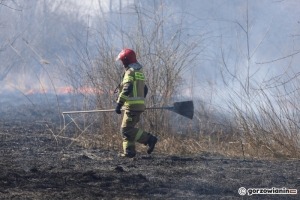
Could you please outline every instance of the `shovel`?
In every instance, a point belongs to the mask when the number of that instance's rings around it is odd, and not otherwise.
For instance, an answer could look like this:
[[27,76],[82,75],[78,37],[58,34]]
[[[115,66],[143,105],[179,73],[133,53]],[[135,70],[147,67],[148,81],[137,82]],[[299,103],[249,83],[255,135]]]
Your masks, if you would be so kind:
[[[174,101],[173,106],[159,107],[149,107],[145,109],[164,109],[169,110],[187,118],[192,119],[194,114],[194,108],[193,101],[183,101],[181,102],[175,102]],[[105,112],[112,112],[116,110],[114,109],[107,109],[105,110],[96,110],[78,111],[70,111],[62,112],[63,116],[65,114],[69,114],[86,113]]]

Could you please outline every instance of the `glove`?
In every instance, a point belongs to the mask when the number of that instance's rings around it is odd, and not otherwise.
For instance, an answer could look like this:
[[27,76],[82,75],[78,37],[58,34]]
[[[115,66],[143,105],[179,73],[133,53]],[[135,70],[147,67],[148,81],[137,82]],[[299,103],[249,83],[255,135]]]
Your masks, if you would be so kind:
[[121,114],[121,111],[122,105],[118,103],[115,109],[115,111],[117,114]]

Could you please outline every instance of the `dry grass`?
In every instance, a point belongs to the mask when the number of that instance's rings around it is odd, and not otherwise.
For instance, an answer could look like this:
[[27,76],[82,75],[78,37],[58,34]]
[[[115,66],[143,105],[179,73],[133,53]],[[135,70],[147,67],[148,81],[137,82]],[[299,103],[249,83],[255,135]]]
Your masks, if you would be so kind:
[[[159,141],[157,144],[155,152],[160,154],[179,155],[200,154],[204,152],[216,153],[230,157],[250,158],[259,159],[300,159],[300,150],[292,139],[280,134],[273,134],[257,133],[256,135],[244,133],[240,134],[232,132],[225,132],[221,130],[208,134],[199,133],[201,134],[183,134],[171,133],[157,134]],[[91,127],[87,130],[81,133],[78,129],[73,136],[69,137],[73,138],[69,146],[76,144],[84,147],[85,148],[95,148],[115,150],[121,152],[122,150],[122,137],[118,131],[113,132],[111,131],[105,131],[98,129],[94,129]],[[141,144],[137,144],[136,146],[138,153],[145,153],[146,147]]]
[[[299,111],[299,88],[300,84],[297,80],[299,73],[266,78],[263,82],[257,82],[254,76],[257,72],[250,74],[257,67],[252,57],[256,53],[250,51],[250,43],[246,45],[238,40],[238,46],[235,53],[228,52],[221,46],[221,55],[215,57],[219,65],[224,85],[212,85],[218,80],[208,80],[210,93],[204,95],[217,99],[218,93],[214,88],[227,88],[222,95],[226,96],[227,102],[221,102],[225,106],[229,106],[228,127],[220,127],[213,125],[219,121],[216,121],[209,108],[196,108],[195,117],[192,124],[182,123],[183,133],[179,134],[173,124],[177,122],[171,119],[170,115],[156,111],[146,112],[141,126],[160,137],[156,152],[167,154],[198,154],[204,151],[218,153],[231,157],[274,158],[300,158]],[[126,32],[116,24],[112,30],[103,29],[103,27],[111,27],[110,20],[99,20],[99,27],[87,29],[87,41],[96,41],[98,51],[95,57],[91,56],[96,52],[89,52],[89,42],[83,42],[74,48],[74,53],[79,56],[80,61],[76,65],[72,62],[61,61],[60,70],[64,80],[81,94],[81,88],[95,88],[96,99],[91,100],[85,94],[83,110],[88,109],[95,106],[100,109],[105,108],[112,108],[115,104],[116,97],[112,94],[120,82],[121,71],[119,65],[114,61],[117,54],[115,40],[111,39],[112,32],[120,38],[123,46],[133,47],[138,56],[138,60],[143,64],[149,90],[147,98],[148,104],[156,107],[168,105],[176,98],[180,98],[182,94],[177,94],[181,90],[180,85],[188,86],[196,99],[196,93],[203,95],[195,84],[198,76],[184,77],[187,71],[191,70],[193,66],[201,66],[202,59],[206,60],[207,33],[199,33],[192,37],[181,37],[189,34],[190,30],[185,28],[183,19],[179,20],[177,13],[170,13],[166,15],[168,9],[162,2],[158,11],[156,6],[145,9],[137,5],[131,8],[130,13],[135,13],[137,17],[131,24],[136,24],[137,29]],[[119,133],[120,118],[102,115],[95,118],[88,118],[76,121],[56,135],[52,133],[56,138],[70,139],[70,146],[76,143],[86,148],[101,148],[122,151],[122,137]],[[245,34],[246,42],[252,35],[251,29],[241,27]],[[124,21],[131,18],[127,11],[119,13]],[[138,150],[143,151],[145,147],[138,144]],[[195,68],[194,73],[198,72],[202,68]],[[229,60],[238,61],[233,65]],[[248,15],[245,21],[247,25],[249,21]],[[165,31],[173,27],[171,32]],[[204,88],[206,84],[198,85]],[[202,118],[204,113],[207,118]],[[148,14],[144,14],[146,9]]]
[[[205,112],[205,108],[202,109],[196,108],[195,117],[192,121],[180,119],[181,123],[175,127],[176,120],[171,120],[172,116],[167,111],[165,114],[152,112],[145,112],[138,126],[158,136],[159,140],[155,152],[165,154],[179,155],[198,154],[205,152],[218,153],[230,157],[252,158],[259,159],[300,159],[300,140],[295,116],[292,121],[292,116],[288,114],[289,120],[285,120],[284,116],[279,117],[274,109],[263,108],[257,114],[249,107],[247,113],[240,110],[235,106],[232,112],[236,115],[235,116],[217,120],[216,114]],[[122,137],[119,132],[121,120],[121,116],[106,113],[93,115],[89,114],[80,116],[77,115],[66,123],[65,127],[57,136],[71,139],[69,145],[78,144],[86,148],[93,148],[110,149],[122,152]],[[143,153],[146,151],[146,146],[137,144],[137,151]]]

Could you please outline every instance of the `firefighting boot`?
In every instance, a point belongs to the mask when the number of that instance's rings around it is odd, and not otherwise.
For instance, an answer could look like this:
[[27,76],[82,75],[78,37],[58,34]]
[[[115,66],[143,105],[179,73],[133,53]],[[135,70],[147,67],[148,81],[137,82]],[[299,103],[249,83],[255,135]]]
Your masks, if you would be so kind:
[[127,146],[126,148],[125,146],[124,153],[121,154],[121,158],[122,157],[132,158],[136,156],[135,146]]
[[135,157],[136,153],[133,153],[129,152],[131,153],[128,152],[126,153],[122,153],[121,152],[120,157],[133,158]]
[[158,140],[157,137],[151,135],[147,143],[149,147],[148,146],[147,153],[150,154],[153,152],[153,151]]

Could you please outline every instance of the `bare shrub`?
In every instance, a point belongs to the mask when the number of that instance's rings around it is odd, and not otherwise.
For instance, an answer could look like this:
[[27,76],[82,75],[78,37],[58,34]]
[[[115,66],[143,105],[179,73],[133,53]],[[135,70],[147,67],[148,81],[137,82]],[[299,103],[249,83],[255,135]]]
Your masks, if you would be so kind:
[[[299,96],[299,82],[289,80],[281,84],[273,79],[265,83],[268,87],[256,82],[254,78],[256,71],[253,72],[253,56],[263,41],[259,41],[253,53],[249,43],[250,33],[249,21],[247,12],[245,26],[238,22],[233,22],[245,33],[246,50],[237,54],[241,62],[232,67],[226,59],[223,46],[220,57],[223,80],[229,92],[226,111],[214,105],[195,100],[196,107],[194,120],[190,122],[176,116],[170,112],[158,110],[154,111],[146,111],[140,124],[146,130],[158,135],[160,141],[157,145],[157,151],[169,154],[196,154],[206,151],[224,154],[228,156],[263,158],[299,158],[299,104],[297,100]],[[82,109],[96,108],[101,109],[113,108],[116,97],[114,92],[121,80],[122,68],[114,59],[123,46],[133,48],[136,52],[140,63],[144,66],[149,92],[147,99],[147,106],[162,106],[170,104],[177,98],[183,98],[181,85],[186,83],[183,78],[183,73],[192,67],[201,52],[201,47],[203,39],[200,34],[196,37],[186,37],[183,23],[183,19],[174,18],[174,13],[168,13],[162,3],[157,7],[142,7],[134,3],[133,7],[127,8],[126,14],[122,9],[114,16],[122,19],[131,21],[130,25],[124,28],[122,22],[118,24],[101,18],[96,22],[100,24],[94,30],[88,29],[86,39],[80,49],[75,50],[79,58],[79,63],[75,66],[64,65],[69,83],[80,93],[84,96],[84,103]],[[111,148],[118,150],[121,146],[121,138],[119,134],[120,116],[108,113],[99,113],[96,120],[82,116],[87,123],[82,125],[88,128],[89,132],[84,132],[85,128],[76,127],[78,142],[87,147]],[[91,53],[88,45],[91,37],[95,37],[96,45],[96,54]],[[94,96],[82,92],[81,88],[92,88]],[[95,129],[87,124],[94,122],[100,124]],[[288,83],[293,93],[285,90]],[[246,69],[238,71],[230,71],[237,68]],[[102,12],[101,17],[106,16]],[[285,78],[283,76],[275,79]],[[112,32],[116,37],[112,37]]]
[[[86,105],[81,109],[88,109],[90,105],[94,106],[100,109],[114,108],[117,96],[113,93],[121,80],[121,76],[123,72],[123,68],[119,63],[115,61],[116,56],[123,47],[129,47],[135,50],[137,54],[139,62],[144,66],[144,71],[147,79],[146,81],[149,91],[146,101],[148,106],[154,106],[158,107],[172,104],[176,95],[181,93],[182,76],[183,72],[192,66],[194,61],[200,53],[201,37],[195,38],[188,38],[184,36],[184,28],[182,19],[178,21],[173,13],[168,13],[162,2],[158,9],[151,7],[143,7],[136,4],[129,9],[129,13],[121,10],[119,14],[121,18],[126,18],[132,22],[129,27],[124,30],[116,24],[100,19],[96,22],[101,24],[94,31],[88,30],[86,41],[81,43],[88,44],[90,37],[98,36],[92,39],[98,42],[96,48],[97,52],[96,57],[91,57],[88,46],[84,46],[76,50],[81,61],[75,66],[69,66],[65,64],[63,69],[67,72],[68,81],[78,93],[81,88],[85,87],[94,89],[95,98],[90,99],[89,95],[86,95]],[[152,110],[144,112],[143,119],[140,124],[147,130],[163,138],[169,138],[176,128],[170,119],[175,118],[174,113],[158,110]],[[110,135],[119,132],[120,116],[107,113],[99,113],[99,120],[100,126],[97,132],[102,135],[106,134]],[[111,36],[112,31],[120,38],[123,45],[119,45],[117,49],[114,48],[116,41]],[[107,143],[110,147],[110,142],[114,143],[114,140]],[[107,29],[102,29],[102,27],[107,27]]]

